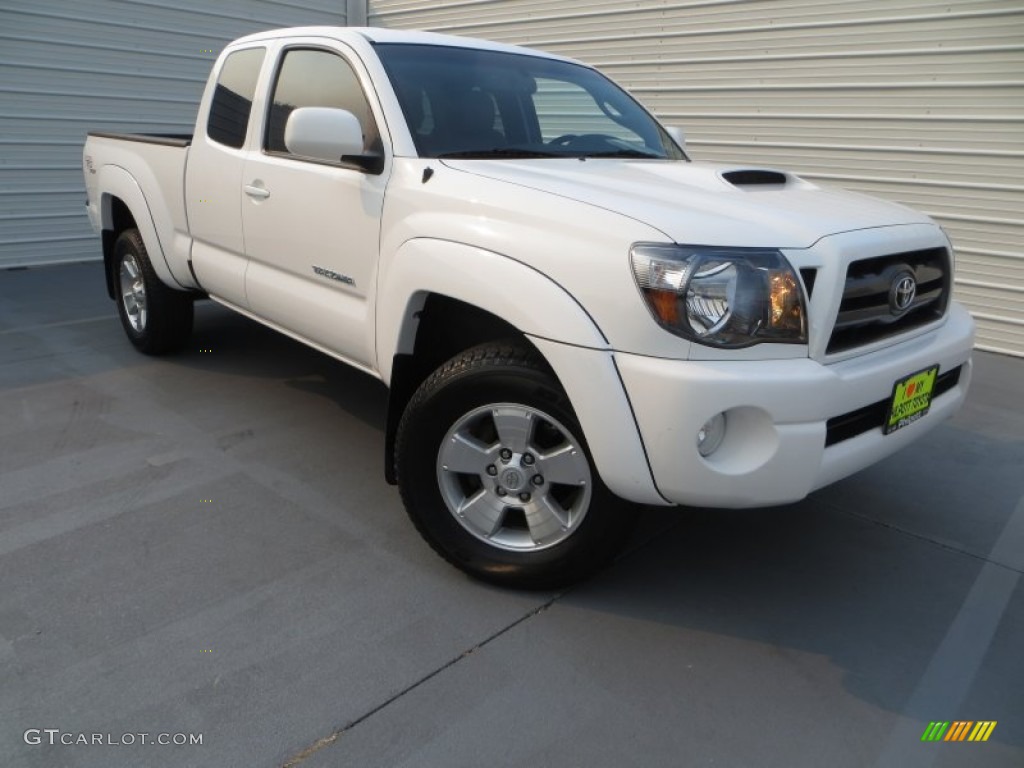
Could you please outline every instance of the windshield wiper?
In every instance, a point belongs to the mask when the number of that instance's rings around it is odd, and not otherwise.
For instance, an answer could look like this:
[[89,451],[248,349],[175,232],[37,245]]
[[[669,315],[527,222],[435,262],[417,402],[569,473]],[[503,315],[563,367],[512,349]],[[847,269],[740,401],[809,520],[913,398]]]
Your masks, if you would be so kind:
[[442,153],[436,156],[440,159],[478,159],[501,158],[521,159],[526,158],[549,158],[566,157],[565,154],[526,149],[508,148],[494,148],[486,150],[467,150]]
[[587,158],[631,158],[654,159],[667,159],[664,155],[633,149],[627,149],[622,149],[594,152],[585,152],[580,156]]

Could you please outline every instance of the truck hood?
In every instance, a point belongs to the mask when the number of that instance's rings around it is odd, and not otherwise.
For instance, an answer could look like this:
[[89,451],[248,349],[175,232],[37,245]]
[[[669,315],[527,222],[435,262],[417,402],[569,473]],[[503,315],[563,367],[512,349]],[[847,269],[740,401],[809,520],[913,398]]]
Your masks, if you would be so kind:
[[708,163],[587,158],[499,160],[444,160],[445,165],[453,169],[567,198],[631,217],[657,229],[676,243],[805,249],[827,235],[867,228],[931,222],[928,217],[903,206],[843,190],[824,188],[788,173],[768,169],[731,166]]

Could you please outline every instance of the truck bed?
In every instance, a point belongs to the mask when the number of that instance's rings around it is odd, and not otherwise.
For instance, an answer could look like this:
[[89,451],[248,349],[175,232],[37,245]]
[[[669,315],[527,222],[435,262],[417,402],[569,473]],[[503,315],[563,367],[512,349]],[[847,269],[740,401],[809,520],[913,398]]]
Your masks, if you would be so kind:
[[192,139],[192,134],[144,133],[118,133],[90,131],[83,151],[89,216],[95,228],[102,228],[105,215],[108,229],[111,225],[111,210],[103,200],[102,190],[119,199],[134,213],[136,225],[146,240],[153,266],[159,277],[170,286],[185,289],[197,287],[188,269],[191,241],[188,231],[184,191],[185,169]]

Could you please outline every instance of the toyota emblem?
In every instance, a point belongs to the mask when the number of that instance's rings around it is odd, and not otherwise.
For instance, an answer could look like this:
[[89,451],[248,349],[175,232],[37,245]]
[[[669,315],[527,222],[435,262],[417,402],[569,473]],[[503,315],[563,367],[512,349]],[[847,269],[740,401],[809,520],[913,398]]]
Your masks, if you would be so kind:
[[898,316],[903,314],[911,308],[916,294],[917,285],[914,275],[908,271],[902,271],[893,279],[889,293],[889,302],[891,314]]

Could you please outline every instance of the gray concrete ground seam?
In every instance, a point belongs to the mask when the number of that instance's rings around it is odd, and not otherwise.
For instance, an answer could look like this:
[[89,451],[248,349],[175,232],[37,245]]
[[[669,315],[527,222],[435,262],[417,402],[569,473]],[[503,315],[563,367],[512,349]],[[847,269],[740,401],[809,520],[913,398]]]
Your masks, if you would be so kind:
[[987,558],[969,592],[904,708],[904,713],[893,730],[876,764],[876,768],[898,768],[909,765],[930,766],[940,754],[936,752],[921,754],[921,736],[924,725],[932,716],[951,719],[966,696],[987,652],[1024,570],[1024,497],[1022,497]]

